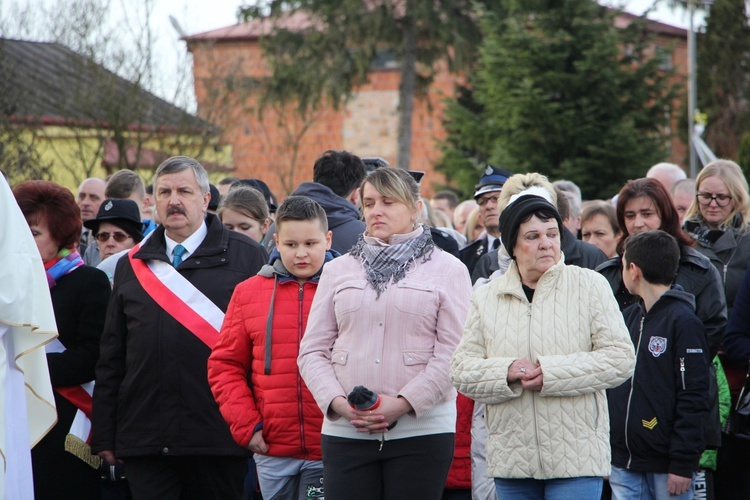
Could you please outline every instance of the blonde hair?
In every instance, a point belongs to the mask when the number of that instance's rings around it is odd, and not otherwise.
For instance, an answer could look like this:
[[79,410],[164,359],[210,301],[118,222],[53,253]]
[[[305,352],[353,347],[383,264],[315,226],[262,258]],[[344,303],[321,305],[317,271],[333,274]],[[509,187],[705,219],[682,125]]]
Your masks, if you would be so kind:
[[369,183],[381,196],[394,199],[403,203],[414,212],[418,212],[418,200],[420,200],[419,189],[418,185],[408,172],[402,169],[390,167],[392,168],[381,168],[377,169],[367,176],[362,183],[360,191],[360,202],[364,207],[364,186]]
[[[750,200],[748,196],[748,183],[738,164],[730,160],[718,159],[707,164],[698,174],[695,182],[696,193],[700,190],[700,186],[703,181],[711,177],[717,177],[726,185],[735,207],[719,225],[722,230],[732,226],[732,220],[738,213],[741,218],[741,227],[747,227],[750,223]],[[702,221],[703,217],[700,213],[696,195],[693,200],[685,216],[685,220],[696,219]]]
[[469,244],[475,240],[474,235],[475,226],[476,226],[479,219],[479,206],[476,206],[470,213],[467,218],[463,233],[466,239]]
[[511,197],[528,189],[533,186],[542,187],[550,193],[552,199],[553,205],[557,206],[557,194],[553,186],[544,175],[537,173],[527,173],[525,174],[515,174],[508,179],[503,186],[501,194],[498,200],[498,211],[501,213],[507,206]]

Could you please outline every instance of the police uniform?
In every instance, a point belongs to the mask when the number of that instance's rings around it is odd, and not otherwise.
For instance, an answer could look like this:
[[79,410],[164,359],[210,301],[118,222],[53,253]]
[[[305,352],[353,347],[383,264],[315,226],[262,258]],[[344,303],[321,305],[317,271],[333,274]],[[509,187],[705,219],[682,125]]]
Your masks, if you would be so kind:
[[[488,164],[479,182],[475,187],[474,199],[476,200],[485,193],[494,192],[500,192],[504,184],[513,174],[507,170],[498,168]],[[486,236],[469,244],[459,251],[459,258],[467,267],[471,275],[474,268],[481,257],[489,251],[488,241],[488,237]]]

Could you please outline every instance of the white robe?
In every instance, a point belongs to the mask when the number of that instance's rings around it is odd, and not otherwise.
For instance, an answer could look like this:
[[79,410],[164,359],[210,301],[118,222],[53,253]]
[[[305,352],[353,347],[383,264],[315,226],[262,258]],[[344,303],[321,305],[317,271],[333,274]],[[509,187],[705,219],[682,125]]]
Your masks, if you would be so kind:
[[57,337],[57,329],[44,267],[30,230],[5,179],[0,177],[0,498],[33,498],[33,483],[30,451],[56,423],[57,417],[44,346]]

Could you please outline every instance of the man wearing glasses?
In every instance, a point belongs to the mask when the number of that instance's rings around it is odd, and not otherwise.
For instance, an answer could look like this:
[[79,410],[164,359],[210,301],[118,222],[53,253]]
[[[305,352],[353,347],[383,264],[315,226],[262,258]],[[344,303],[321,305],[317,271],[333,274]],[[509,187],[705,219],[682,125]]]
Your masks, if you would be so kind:
[[492,250],[498,249],[500,245],[499,216],[497,205],[503,186],[512,173],[506,170],[495,167],[487,164],[479,183],[475,188],[474,198],[479,206],[479,215],[484,224],[486,234],[463,248],[459,254],[459,258],[467,267],[471,275],[476,264],[483,255]]

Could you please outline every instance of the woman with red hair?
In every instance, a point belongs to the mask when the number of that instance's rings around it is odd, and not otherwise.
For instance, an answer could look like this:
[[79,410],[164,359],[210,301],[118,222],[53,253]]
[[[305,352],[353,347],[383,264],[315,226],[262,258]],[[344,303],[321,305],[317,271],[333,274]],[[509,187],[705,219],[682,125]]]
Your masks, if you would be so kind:
[[[52,182],[35,180],[23,182],[14,189],[13,193],[32,233],[46,271],[59,337],[47,346],[47,360],[58,413],[57,425],[32,449],[35,499],[66,499],[97,498],[101,496],[101,479],[97,469],[83,461],[86,441],[90,427],[85,424],[85,384],[92,382],[95,376],[94,370],[99,354],[99,343],[110,293],[109,280],[104,272],[84,265],[77,248],[82,226],[80,211],[71,192],[67,189]],[[66,451],[66,442],[71,450],[78,444],[78,455]],[[79,422],[84,422],[82,428],[77,427]]]

